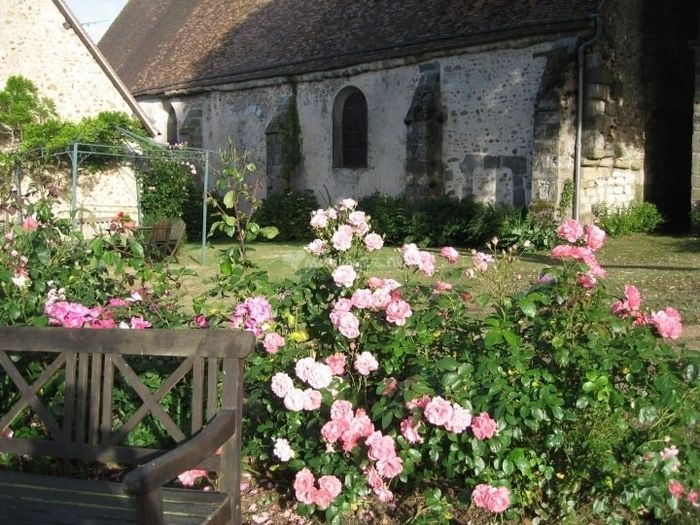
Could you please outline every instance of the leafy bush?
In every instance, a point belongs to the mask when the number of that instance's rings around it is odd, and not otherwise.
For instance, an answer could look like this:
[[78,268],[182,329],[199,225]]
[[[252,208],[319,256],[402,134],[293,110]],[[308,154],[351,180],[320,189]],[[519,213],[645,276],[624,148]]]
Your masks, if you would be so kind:
[[[272,308],[263,297],[238,296],[232,322],[256,331],[264,347],[249,360],[246,372],[248,395],[244,416],[245,452],[257,468],[272,473],[280,486],[294,492],[302,515],[323,511],[328,522],[341,524],[347,515],[402,495],[423,494],[421,509],[414,514],[399,506],[394,517],[414,523],[448,523],[457,513],[464,522],[489,511],[513,521],[561,522],[574,519],[615,523],[639,520],[690,520],[697,516],[697,477],[700,472],[698,374],[700,358],[691,352],[677,352],[657,336],[677,338],[681,322],[674,309],[644,313],[638,291],[626,286],[624,299],[615,299],[604,289],[604,272],[594,255],[605,237],[601,230],[567,222],[558,234],[571,240],[551,252],[563,264],[546,270],[528,292],[506,294],[500,284],[515,251],[511,248],[505,258],[474,252],[468,274],[489,284],[494,296],[478,298],[482,306],[491,305],[491,315],[475,319],[468,288],[455,285],[457,252],[444,248],[445,264],[411,244],[400,249],[406,280],[402,283],[367,275],[367,261],[376,245],[365,214],[346,199],[336,208],[315,213],[313,219],[318,240],[306,247],[327,262],[325,266],[304,271],[270,295]],[[264,293],[259,275],[248,274],[256,295]],[[212,325],[229,322],[227,316],[210,311]],[[427,285],[412,278],[415,274],[433,275],[436,281]],[[236,295],[242,287],[239,279],[227,291]]]
[[313,239],[313,232],[309,225],[310,214],[319,207],[317,200],[313,192],[309,190],[297,192],[289,192],[285,194],[268,196],[262,203],[258,211],[257,218],[259,222],[272,226],[276,226],[280,232],[276,239],[283,241],[307,241]]
[[[166,156],[148,159],[137,171],[141,209],[143,214],[143,223],[150,224],[164,217],[169,218],[184,217],[186,208],[202,193],[197,191],[194,180],[198,170],[195,165],[188,161],[180,161]],[[201,200],[198,210],[201,215]]]
[[603,204],[596,206],[593,211],[596,217],[596,222],[609,234],[613,236],[622,235],[626,235],[632,233],[649,233],[654,231],[664,222],[663,218],[653,203],[632,201],[627,207],[622,207],[611,209],[607,205]]
[[506,218],[519,213],[515,208],[500,206],[495,208],[467,198],[460,200],[448,197],[433,198],[412,202],[402,197],[392,197],[378,194],[360,200],[358,207],[370,214],[376,232],[384,236],[386,241],[391,244],[416,243],[422,246],[439,246],[448,244],[462,246],[481,246],[499,232],[500,225]]
[[552,248],[556,243],[557,239],[554,224],[540,219],[523,209],[506,216],[501,223],[497,235],[504,245],[516,245],[540,250]]

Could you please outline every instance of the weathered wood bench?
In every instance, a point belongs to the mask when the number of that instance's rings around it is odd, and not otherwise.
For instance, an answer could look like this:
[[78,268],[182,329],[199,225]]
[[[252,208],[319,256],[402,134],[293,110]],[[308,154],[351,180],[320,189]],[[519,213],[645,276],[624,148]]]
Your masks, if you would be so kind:
[[[240,462],[243,361],[254,346],[254,337],[248,332],[204,330],[99,330],[52,328],[0,327],[0,379],[13,388],[3,387],[0,408],[0,452],[6,453],[138,465],[119,483],[44,476],[0,470],[0,524],[101,524],[240,524]],[[149,414],[177,443],[169,450],[125,446],[124,440]],[[217,492],[165,487],[179,474],[194,467],[219,472]],[[187,384],[191,411],[183,431],[170,414],[163,409],[163,398],[177,385]],[[151,364],[162,367],[166,361],[174,371],[156,387],[148,388],[131,366],[135,363],[142,368]],[[143,404],[129,415],[115,409],[115,383],[131,387]],[[29,414],[46,435],[38,439],[7,435],[14,421]],[[22,360],[42,358],[47,365],[29,381],[23,372]],[[46,398],[48,391],[61,393],[62,404]],[[55,383],[64,385],[56,391]]]

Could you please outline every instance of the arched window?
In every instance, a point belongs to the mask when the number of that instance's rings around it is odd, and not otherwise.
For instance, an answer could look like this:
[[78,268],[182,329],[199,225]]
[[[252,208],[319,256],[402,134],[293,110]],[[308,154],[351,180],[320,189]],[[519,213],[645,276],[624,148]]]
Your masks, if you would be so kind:
[[333,166],[345,168],[362,168],[367,167],[367,150],[368,146],[367,135],[367,104],[365,96],[359,89],[352,87],[346,87],[336,97],[333,110]]

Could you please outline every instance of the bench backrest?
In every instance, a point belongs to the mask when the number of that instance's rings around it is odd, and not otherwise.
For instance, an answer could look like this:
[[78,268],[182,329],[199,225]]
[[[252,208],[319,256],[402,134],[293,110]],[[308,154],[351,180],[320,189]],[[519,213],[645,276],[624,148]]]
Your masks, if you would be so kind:
[[[0,398],[0,436],[6,436],[14,420],[28,409],[45,430],[46,435],[37,440],[18,436],[0,438],[0,451],[18,454],[43,455],[117,463],[141,463],[161,454],[165,450],[124,445],[128,437],[148,415],[178,443],[200,430],[216,413],[219,407],[242,410],[243,386],[243,361],[255,344],[253,335],[248,332],[205,330],[108,330],[18,327],[0,327],[0,380],[10,385],[10,393],[4,392]],[[182,408],[189,416],[186,421],[163,409],[161,400],[175,388],[184,384],[188,385],[187,408]],[[125,416],[115,399],[115,381],[139,398],[141,406]],[[41,358],[45,365],[42,370],[35,370],[32,379],[20,371],[22,363]],[[159,384],[147,386],[141,379],[155,376],[144,373],[149,368],[163,378]],[[202,467],[218,471],[218,458],[212,457]],[[141,378],[132,366],[135,362],[140,366]],[[161,369],[168,364],[168,375]],[[240,440],[240,426],[236,431]]]

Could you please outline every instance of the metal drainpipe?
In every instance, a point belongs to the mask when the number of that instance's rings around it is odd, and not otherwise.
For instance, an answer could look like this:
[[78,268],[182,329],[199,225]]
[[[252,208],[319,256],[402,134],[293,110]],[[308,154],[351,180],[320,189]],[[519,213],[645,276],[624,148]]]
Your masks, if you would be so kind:
[[577,120],[575,150],[574,185],[573,218],[578,221],[580,216],[581,169],[582,129],[583,107],[584,71],[585,50],[596,42],[600,38],[601,30],[600,10],[602,7],[603,2],[601,2],[598,13],[594,16],[596,28],[596,32],[592,38],[582,43],[578,49],[578,60],[577,113],[576,122]]

